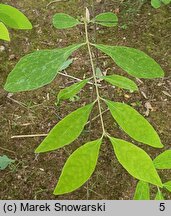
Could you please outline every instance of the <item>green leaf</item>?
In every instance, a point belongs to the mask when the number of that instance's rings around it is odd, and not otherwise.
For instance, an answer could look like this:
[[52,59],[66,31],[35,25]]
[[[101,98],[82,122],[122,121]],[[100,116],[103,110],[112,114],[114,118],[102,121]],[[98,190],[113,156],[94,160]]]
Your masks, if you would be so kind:
[[90,113],[94,104],[92,103],[93,104],[89,104],[78,109],[68,115],[63,119],[50,131],[48,135],[38,147],[35,151],[35,153],[40,153],[55,150],[60,148],[71,143],[80,135],[83,130],[85,125],[87,122]]
[[162,2],[166,5],[170,3],[171,3],[171,0],[162,0]]
[[146,119],[130,106],[126,104],[117,102],[113,102],[108,100],[105,100],[105,101],[108,106],[113,117],[117,122],[122,129],[131,137],[137,141],[141,142],[148,145],[158,148],[162,148],[163,146],[157,133],[151,125]]
[[171,150],[167,150],[165,151],[159,155],[153,160],[154,166],[158,169],[171,169]]
[[163,196],[161,191],[158,189],[158,191],[156,195],[155,200],[165,200]]
[[76,45],[71,45],[65,48],[50,50],[43,50],[34,52],[22,58],[21,59],[9,75],[6,82],[5,87],[4,87],[6,91],[13,92],[18,92],[22,91],[33,90],[41,87],[50,83],[56,76],[61,67],[71,54],[83,45],[84,44],[74,44]]
[[8,30],[5,25],[1,22],[0,23],[0,39],[8,41],[10,41],[9,33]]
[[161,0],[151,0],[151,3],[152,7],[156,8],[156,9],[160,7],[161,5]]
[[99,67],[97,67],[95,73],[96,71],[96,76],[99,80],[103,75],[103,73]]
[[0,4],[0,21],[1,21],[9,27],[16,29],[32,29],[32,25],[26,16],[21,12],[15,8],[11,6],[3,4]]
[[100,77],[111,84],[120,88],[127,89],[131,91],[138,91],[138,88],[136,84],[131,80],[125,77],[117,75],[109,75],[111,76],[106,76]]
[[92,21],[93,22],[94,22],[103,26],[110,27],[112,27],[117,26],[118,22],[118,18],[117,15],[111,12],[106,12],[108,13],[102,13],[96,16]]
[[169,181],[163,184],[164,188],[166,188],[170,193],[171,191],[171,181]]
[[91,176],[94,171],[96,166],[100,147],[102,140],[100,139],[90,142],[89,142],[80,147],[75,151],[73,152],[66,162],[63,168],[62,173],[59,180],[57,185],[54,191],[54,194],[57,195],[63,194],[71,192],[75,190],[84,184]]
[[132,48],[121,46],[113,46],[101,45],[97,45],[95,44],[94,46],[103,52],[111,57],[115,62],[115,63],[129,74],[135,77],[142,78],[157,78],[162,77],[164,76],[164,72],[158,63],[153,59],[143,52],[139,50]]
[[58,101],[68,99],[74,96],[78,93],[80,92],[80,91],[86,84],[89,80],[90,79],[86,79],[82,81],[81,81],[70,86],[64,89],[60,90],[59,95],[58,93],[57,99]]
[[4,170],[9,164],[10,166],[10,164],[15,162],[15,160],[12,160],[5,155],[1,156],[0,157],[0,170]]
[[139,181],[137,184],[136,190],[134,196],[134,200],[150,200],[150,190],[149,185],[148,183],[143,181]]
[[73,27],[79,24],[81,24],[78,20],[67,14],[62,13],[58,13],[54,15],[53,20],[53,24],[55,28],[60,29],[64,29]]
[[147,153],[145,151],[138,147],[130,143],[123,140],[117,139],[110,137],[110,140],[112,144],[117,158],[121,165],[134,177],[138,179],[158,186],[163,187],[162,183],[155,168],[151,159]]
[[73,59],[67,59],[69,60],[65,61],[59,70],[60,71],[62,71],[66,69],[73,63]]

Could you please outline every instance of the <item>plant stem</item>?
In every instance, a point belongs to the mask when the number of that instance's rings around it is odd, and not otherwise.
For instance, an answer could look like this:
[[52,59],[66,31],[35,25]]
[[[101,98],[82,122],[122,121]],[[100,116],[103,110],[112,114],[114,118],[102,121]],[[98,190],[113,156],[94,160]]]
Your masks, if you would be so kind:
[[95,68],[93,60],[92,53],[91,49],[90,44],[88,33],[87,20],[84,21],[85,27],[86,38],[86,42],[88,49],[89,55],[92,69],[94,82],[95,84],[97,99],[98,106],[99,110],[99,113],[101,121],[102,128],[103,132],[103,137],[106,134],[104,126],[104,123],[102,115],[102,111],[101,107],[100,98],[99,92],[97,79],[96,76]]
[[9,152],[15,154],[15,152],[11,150],[1,147],[0,148],[1,150]]

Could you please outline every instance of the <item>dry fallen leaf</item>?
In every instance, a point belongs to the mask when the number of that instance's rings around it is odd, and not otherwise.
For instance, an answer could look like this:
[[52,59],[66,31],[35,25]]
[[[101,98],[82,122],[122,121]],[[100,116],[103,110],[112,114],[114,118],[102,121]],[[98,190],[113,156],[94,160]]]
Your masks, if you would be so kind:
[[144,112],[145,116],[149,116],[150,112],[150,111],[154,111],[153,107],[151,106],[150,102],[146,102],[145,105],[146,110],[145,114]]
[[164,94],[169,97],[171,97],[171,94],[167,93],[169,92],[163,91],[162,90],[163,94]]

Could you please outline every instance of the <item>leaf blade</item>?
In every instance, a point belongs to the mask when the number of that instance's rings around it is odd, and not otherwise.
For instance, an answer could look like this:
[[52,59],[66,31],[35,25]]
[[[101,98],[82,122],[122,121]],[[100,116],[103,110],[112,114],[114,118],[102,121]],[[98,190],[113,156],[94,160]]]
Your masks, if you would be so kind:
[[0,39],[8,41],[10,41],[10,38],[8,30],[5,25],[1,22],[0,23]]
[[33,90],[41,87],[50,83],[56,76],[61,67],[71,54],[79,48],[85,44],[75,44],[64,48],[52,50],[43,50],[34,52],[25,56],[19,61],[11,72],[8,76],[4,87],[6,91],[13,92],[17,92]]
[[62,29],[71,28],[79,24],[81,24],[78,20],[71,16],[67,14],[62,13],[58,13],[54,15],[53,19],[53,23],[54,27],[58,29]]
[[138,91],[138,88],[136,84],[131,80],[125,77],[118,75],[109,75],[111,76],[106,76],[100,77],[111,84],[120,88],[126,89],[132,91]]
[[160,0],[151,0],[151,4],[153,8],[154,7],[156,9],[160,7],[162,3],[161,2]]
[[135,110],[131,107],[129,105],[117,102],[113,102],[108,100],[105,100],[106,103],[113,117],[122,129],[131,137],[137,141],[141,142],[150,146],[157,148],[162,148],[163,146],[157,133],[149,122],[141,115]]
[[60,91],[57,97],[58,103],[61,99],[62,100],[68,99],[74,96],[81,91],[81,90],[86,84],[89,80],[90,79],[86,79],[84,80],[83,80],[68,87],[64,89],[60,90]]
[[139,181],[137,184],[136,189],[134,196],[134,200],[150,200],[150,190],[149,185],[148,183],[143,181]]
[[71,143],[72,142],[79,136],[84,128],[85,124],[86,124],[89,117],[89,115],[93,107],[94,103],[90,104],[89,104],[78,109],[68,115],[58,123],[53,128],[49,133],[48,135],[43,141],[37,148],[35,151],[35,153],[41,153],[55,150],[60,148]]
[[167,150],[165,151],[159,155],[153,160],[154,166],[158,169],[171,169],[171,150]]
[[0,156],[0,170],[3,170],[9,166],[7,165],[11,165],[10,164],[15,162],[16,161],[9,158],[5,155],[2,156]]
[[118,18],[117,15],[111,12],[105,12],[107,13],[102,13],[96,16],[92,21],[93,22],[94,22],[103,26],[108,27],[113,27],[117,26],[118,22]]
[[66,69],[73,63],[73,59],[67,59],[69,60],[65,61],[59,70],[60,71],[62,71]]
[[101,139],[93,141],[87,143],[80,147],[75,151],[73,152],[66,162],[63,168],[62,173],[60,177],[57,185],[54,191],[54,194],[57,195],[68,193],[73,191],[82,186],[91,176],[94,171],[96,166],[99,153],[100,146],[102,141]]
[[93,44],[95,47],[111,57],[118,66],[120,67],[129,74],[135,77],[140,78],[148,78],[150,79],[155,78],[159,78],[164,76],[164,71],[156,61],[143,52],[139,50],[132,48],[121,46],[110,46],[98,44]]
[[166,5],[170,3],[171,3],[171,0],[162,0],[162,2]]
[[165,200],[161,191],[158,189],[158,191],[155,197],[155,200]]
[[28,19],[22,12],[15,8],[11,6],[3,4],[0,4],[0,20],[4,23],[11,28],[18,29],[32,29],[32,25],[30,21]]
[[138,147],[130,143],[123,140],[117,139],[110,137],[110,140],[113,146],[114,150],[114,151],[119,162],[132,176],[140,180],[156,185],[160,187],[163,187],[162,183],[150,157],[149,156],[145,151]]
[[163,185],[165,189],[166,188],[170,193],[171,191],[171,181],[167,181],[169,182],[165,182]]

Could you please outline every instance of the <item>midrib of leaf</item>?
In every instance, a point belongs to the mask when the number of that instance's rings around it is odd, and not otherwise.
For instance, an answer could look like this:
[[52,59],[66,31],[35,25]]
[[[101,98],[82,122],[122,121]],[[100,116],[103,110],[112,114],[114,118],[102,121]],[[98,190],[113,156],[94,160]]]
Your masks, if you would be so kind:
[[[65,20],[58,20],[58,23],[63,24],[68,24],[69,22]],[[74,20],[72,20],[72,24],[74,24],[75,25],[77,21],[77,24],[81,23],[76,19]],[[74,21],[75,21],[75,22],[74,23]]]
[[[0,15],[4,15],[3,16],[5,15],[6,16],[8,20],[11,20],[9,21],[15,23],[16,26],[18,26],[18,25],[15,20],[11,18],[12,17],[7,14],[9,13],[7,13],[1,9],[0,10]],[[5,25],[4,21],[1,20],[1,17],[0,19]],[[2,10],[2,14],[1,12]]]

